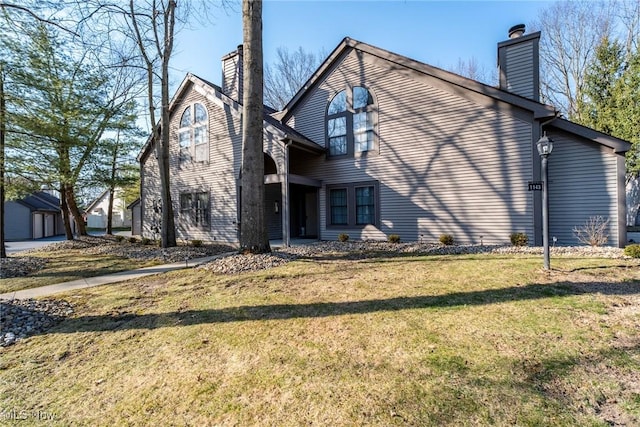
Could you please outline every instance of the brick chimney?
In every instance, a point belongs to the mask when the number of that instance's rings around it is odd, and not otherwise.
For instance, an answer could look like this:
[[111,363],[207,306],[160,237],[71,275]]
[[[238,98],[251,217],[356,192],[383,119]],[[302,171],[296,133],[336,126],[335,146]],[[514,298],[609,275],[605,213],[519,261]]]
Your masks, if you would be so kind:
[[519,24],[509,29],[509,40],[498,43],[499,88],[536,101],[540,100],[539,71],[539,50],[540,32],[525,35],[525,24]]
[[243,45],[238,45],[237,50],[225,55],[222,59],[222,92],[240,104],[242,104],[243,88]]

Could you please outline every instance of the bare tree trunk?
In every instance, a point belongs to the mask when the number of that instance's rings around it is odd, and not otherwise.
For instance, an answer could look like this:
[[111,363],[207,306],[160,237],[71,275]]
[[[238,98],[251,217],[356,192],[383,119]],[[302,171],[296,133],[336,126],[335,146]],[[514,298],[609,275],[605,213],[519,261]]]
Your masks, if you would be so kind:
[[243,85],[244,89],[243,98],[243,140],[240,245],[243,252],[254,253],[270,252],[264,209],[264,168],[263,145],[263,65],[262,42],[262,0],[243,0],[243,58],[244,76]]
[[61,209],[63,217],[63,223],[65,230],[65,235],[67,240],[74,240],[73,232],[71,226],[71,219],[66,199],[66,192],[65,188],[61,185],[60,191]]
[[85,236],[88,234],[86,228],[85,222],[83,217],[77,205],[75,198],[75,193],[72,186],[68,185],[65,185],[65,192],[68,211],[69,211],[75,221],[76,225],[77,234],[80,236]]
[[115,189],[115,182],[117,171],[117,165],[118,153],[120,141],[120,134],[118,131],[116,139],[116,142],[113,148],[111,162],[111,168],[109,180],[109,185],[108,192],[109,190],[108,202],[107,221],[105,233],[108,235],[112,234],[113,214],[113,204]]
[[[145,40],[140,30],[134,2],[130,0],[129,5],[131,23],[135,34],[135,39],[145,64],[148,87],[147,94],[153,138],[156,148],[156,155],[158,162],[161,189],[162,212],[161,235],[161,244],[163,248],[176,246],[176,237],[171,196],[169,151],[170,138],[169,125],[170,121],[169,110],[169,61],[172,53],[175,22],[175,12],[177,5],[176,0],[169,0],[165,8],[160,11],[155,8],[155,2],[152,18],[152,26],[155,39],[152,50],[156,50],[156,56],[152,58],[145,44]],[[154,76],[156,75],[155,58],[161,58],[161,125],[156,121],[154,101]],[[162,44],[160,42],[159,34],[163,34]],[[163,19],[161,23],[157,22],[160,15]],[[159,31],[159,24],[162,24],[162,32]]]
[[5,223],[5,141],[5,109],[6,107],[4,91],[4,68],[0,62],[0,258],[7,258],[5,243],[5,233],[4,229]]
[[108,198],[108,202],[107,221],[105,233],[109,235],[113,234],[113,229],[112,225],[113,217],[113,206],[114,194],[115,190],[112,185],[109,189]]

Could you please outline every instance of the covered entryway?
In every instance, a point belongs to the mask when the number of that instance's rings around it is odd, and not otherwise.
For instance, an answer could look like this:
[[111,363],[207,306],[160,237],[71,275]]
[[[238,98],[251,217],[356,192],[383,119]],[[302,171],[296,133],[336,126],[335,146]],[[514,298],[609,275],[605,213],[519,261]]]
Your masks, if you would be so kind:
[[318,188],[299,184],[290,184],[290,201],[291,199],[290,209],[291,213],[290,218],[290,238],[318,238]]
[[317,238],[319,234],[319,201],[318,189],[322,186],[320,181],[289,172],[289,148],[287,145],[285,159],[286,170],[278,170],[276,163],[268,154],[264,154],[265,186],[265,219],[267,224],[269,240],[281,240],[287,247],[291,238]]
[[[319,238],[319,190],[322,185],[322,181],[305,176],[309,171],[308,166],[326,154],[326,150],[312,141],[265,115],[264,164],[264,213],[269,240],[281,240],[284,246],[289,246],[291,238]],[[238,240],[240,235],[242,205],[242,178],[240,170],[238,175],[237,200],[237,224]]]

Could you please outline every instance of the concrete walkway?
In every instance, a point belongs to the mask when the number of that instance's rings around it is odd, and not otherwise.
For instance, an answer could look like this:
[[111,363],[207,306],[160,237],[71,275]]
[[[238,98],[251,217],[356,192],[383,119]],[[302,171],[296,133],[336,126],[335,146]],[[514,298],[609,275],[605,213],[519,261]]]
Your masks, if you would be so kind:
[[6,300],[36,298],[47,296],[58,293],[98,286],[106,284],[110,284],[180,269],[191,268],[218,258],[235,253],[231,252],[207,257],[192,259],[187,261],[173,263],[142,268],[130,271],[125,271],[102,276],[90,277],[62,283],[0,294],[0,300]]

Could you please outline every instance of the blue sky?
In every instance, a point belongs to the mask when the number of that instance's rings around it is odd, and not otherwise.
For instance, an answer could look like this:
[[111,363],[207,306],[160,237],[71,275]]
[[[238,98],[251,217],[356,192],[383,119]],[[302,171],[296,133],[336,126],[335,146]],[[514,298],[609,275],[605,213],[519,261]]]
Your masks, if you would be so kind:
[[[459,59],[468,60],[473,57],[487,69],[495,67],[497,43],[506,39],[509,27],[521,23],[528,24],[537,18],[538,11],[549,6],[550,2],[538,1],[452,1],[404,0],[386,1],[364,0],[345,1],[281,0],[265,0],[263,7],[263,46],[265,63],[273,62],[277,47],[286,47],[293,50],[301,46],[307,51],[316,53],[322,51],[329,53],[347,36],[442,68],[453,68]],[[242,43],[241,8],[239,2],[234,10],[212,9],[210,21],[205,24],[194,24],[192,29],[184,29],[177,35],[175,55],[172,61],[174,88],[181,81],[187,71],[220,85],[221,73],[221,57]]]

